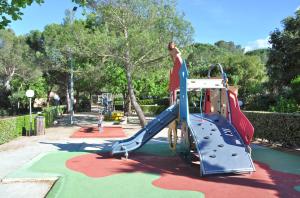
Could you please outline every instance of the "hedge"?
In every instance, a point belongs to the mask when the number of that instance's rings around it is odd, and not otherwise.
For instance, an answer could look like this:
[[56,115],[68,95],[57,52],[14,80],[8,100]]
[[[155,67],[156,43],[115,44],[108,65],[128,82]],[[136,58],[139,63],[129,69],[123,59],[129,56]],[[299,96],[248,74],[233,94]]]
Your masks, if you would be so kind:
[[[0,120],[0,144],[6,143],[7,142],[19,136],[24,135],[27,133],[25,132],[30,130],[30,115],[24,115],[22,116],[12,117],[1,119]],[[52,125],[54,120],[56,119],[58,115],[63,113],[65,109],[65,106],[60,106],[58,107],[52,107],[44,109],[42,115],[44,115],[45,119],[45,126],[48,127]],[[35,123],[35,119],[34,119],[37,114],[32,114],[32,119],[33,117],[32,124],[32,129],[34,130]]]
[[10,118],[2,119],[0,121],[0,144],[2,144],[12,139],[13,139],[18,136],[17,125],[16,119],[17,120],[14,116],[14,118]]
[[143,111],[146,116],[154,116],[159,114],[167,108],[169,107],[165,105],[141,105],[141,107]]
[[[138,100],[139,105],[165,105],[165,106],[169,105],[169,99],[167,98],[163,98],[161,99],[148,99]],[[114,101],[114,105],[116,106],[123,105],[123,101]]]
[[43,109],[43,113],[42,114],[45,118],[45,122],[46,128],[47,128],[53,125],[54,120],[60,115],[62,115],[66,110],[66,106],[58,106],[56,107],[51,107]]
[[250,121],[253,125],[255,129],[254,137],[269,141],[271,143],[278,143],[285,147],[300,147],[300,114],[285,113],[263,112],[248,111],[244,111],[245,114]]

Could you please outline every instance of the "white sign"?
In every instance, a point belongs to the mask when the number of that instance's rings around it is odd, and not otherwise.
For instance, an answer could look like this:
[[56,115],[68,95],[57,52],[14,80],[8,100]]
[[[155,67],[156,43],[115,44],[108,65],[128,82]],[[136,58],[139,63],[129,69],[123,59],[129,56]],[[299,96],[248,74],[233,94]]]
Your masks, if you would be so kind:
[[26,91],[26,95],[28,98],[32,98],[34,95],[34,91],[32,90],[28,90]]

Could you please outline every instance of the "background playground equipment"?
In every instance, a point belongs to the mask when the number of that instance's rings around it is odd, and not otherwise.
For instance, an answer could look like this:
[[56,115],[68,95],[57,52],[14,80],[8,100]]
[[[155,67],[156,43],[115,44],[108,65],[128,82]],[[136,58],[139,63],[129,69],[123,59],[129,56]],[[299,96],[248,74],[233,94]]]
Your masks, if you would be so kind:
[[[164,128],[169,125],[169,140],[171,149],[184,157],[189,162],[196,158],[200,161],[200,175],[226,173],[249,172],[256,171],[251,156],[251,150],[249,146],[254,133],[254,128],[246,117],[240,110],[237,97],[237,89],[229,89],[227,76],[220,64],[212,65],[208,73],[208,79],[188,79],[188,71],[185,63],[178,54],[174,61],[174,66],[170,76],[170,83],[169,85],[171,106],[164,111],[159,115],[145,127],[129,138],[115,143],[112,148],[112,154],[124,153],[127,157],[129,152],[135,150],[141,147]],[[200,92],[199,107],[200,113],[189,113],[189,92]],[[216,67],[220,68],[221,78],[211,78],[210,73]]]
[[112,114],[111,118],[115,121],[121,121],[124,116],[124,112],[122,112],[114,111]]
[[98,108],[102,110],[102,114],[107,114],[111,116],[112,111],[114,111],[113,102],[113,97],[112,93],[103,93],[100,95],[98,95],[98,100],[97,104],[98,103],[100,107],[101,108]]

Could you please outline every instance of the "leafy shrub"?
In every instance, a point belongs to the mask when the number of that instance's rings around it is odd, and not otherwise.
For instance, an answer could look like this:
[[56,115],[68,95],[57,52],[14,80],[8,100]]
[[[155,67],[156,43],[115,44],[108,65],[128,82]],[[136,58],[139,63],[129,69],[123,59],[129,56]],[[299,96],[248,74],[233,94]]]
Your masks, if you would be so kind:
[[254,137],[263,139],[267,140],[271,143],[279,143],[283,145],[281,146],[288,147],[293,147],[300,146],[300,114],[282,113],[265,112],[245,111],[245,115],[246,115],[253,125],[255,129]]
[[[25,133],[30,131],[30,115],[25,115],[23,116],[17,116],[16,119],[16,132],[18,136],[25,135],[27,134]],[[35,118],[36,114],[32,114],[32,124],[31,129],[34,130],[35,122]]]
[[2,144],[9,141],[9,140],[13,139],[18,136],[16,128],[16,118],[14,117],[15,118],[11,118],[1,119],[0,122],[0,144]]
[[123,111],[124,110],[123,105],[115,105],[115,110],[119,111]]
[[0,116],[8,116],[9,115],[9,111],[5,109],[0,109]]
[[76,106],[76,108],[75,108],[77,112],[90,112],[91,110],[91,106],[90,99],[86,97],[81,97],[80,99],[79,97],[78,104]]
[[271,106],[270,109],[270,111],[275,112],[280,112],[291,113],[295,112],[300,111],[300,108],[297,103],[294,99],[287,99],[283,97],[279,97],[279,100],[277,101],[275,106]]
[[[22,135],[26,135],[26,131],[30,131],[30,119],[30,115],[24,115],[22,116],[12,117],[1,119],[0,120],[0,144],[2,144]],[[45,126],[48,127],[53,125],[53,121],[66,110],[66,106],[56,106],[58,107],[53,107],[45,108],[42,115],[45,117]],[[34,130],[36,114],[32,114],[32,127],[31,129]]]
[[160,99],[148,99],[140,100],[137,102],[141,105],[157,105],[155,104],[160,105],[164,105],[168,106],[169,104],[169,98],[164,98]]
[[[148,99],[138,100],[138,103],[141,105],[164,105],[168,106],[169,104],[169,99],[167,98],[164,98],[160,99]],[[117,101],[114,101],[114,105],[116,106],[117,105],[123,105],[123,100],[119,101],[121,100]]]
[[66,106],[62,105],[60,106],[56,106],[45,108],[44,107],[42,115],[45,117],[45,124],[46,128],[52,126],[53,124],[53,123],[58,116],[63,114],[66,110]]
[[161,105],[141,105],[141,107],[145,115],[150,116],[154,116],[159,114],[167,108],[169,106]]

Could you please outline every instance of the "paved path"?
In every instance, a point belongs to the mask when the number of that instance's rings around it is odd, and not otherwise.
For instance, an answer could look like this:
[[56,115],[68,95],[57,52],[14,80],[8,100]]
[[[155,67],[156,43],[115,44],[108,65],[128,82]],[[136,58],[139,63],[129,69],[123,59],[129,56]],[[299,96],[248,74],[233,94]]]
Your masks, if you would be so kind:
[[[68,116],[65,116],[58,120],[58,122],[56,126],[46,129],[45,135],[39,136],[23,137],[19,137],[7,143],[0,146],[0,157],[1,161],[0,166],[0,197],[8,198],[9,197],[15,198],[22,197],[44,197],[52,185],[54,181],[22,181],[14,180],[16,181],[7,180],[6,176],[17,170],[38,156],[52,151],[56,151],[60,150],[65,151],[79,151],[104,142],[104,140],[91,138],[87,139],[74,139],[70,138],[71,134],[82,126],[89,125],[97,125],[97,114],[92,113],[75,114],[75,125],[73,126],[68,125]],[[123,126],[126,134],[129,136],[141,128],[136,125],[132,125],[128,124]],[[104,125],[111,125],[112,123],[105,122]]]

